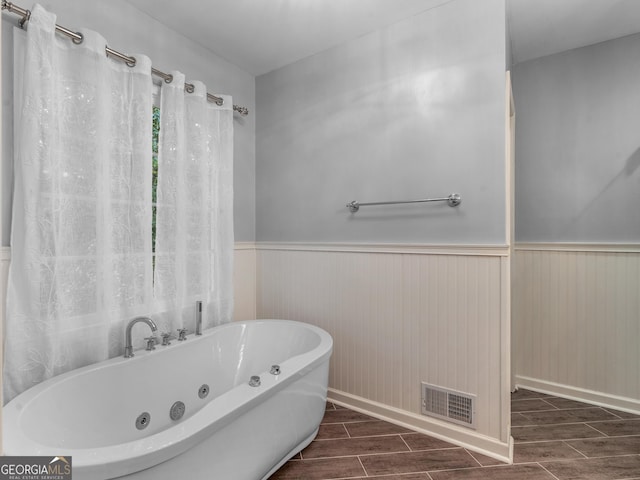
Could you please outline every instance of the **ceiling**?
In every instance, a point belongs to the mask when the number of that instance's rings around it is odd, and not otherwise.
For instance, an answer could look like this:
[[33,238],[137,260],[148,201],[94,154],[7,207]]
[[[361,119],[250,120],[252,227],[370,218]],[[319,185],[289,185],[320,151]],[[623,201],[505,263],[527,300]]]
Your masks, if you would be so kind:
[[453,0],[179,0],[125,0],[140,10],[216,53],[254,75],[260,75],[412,16]]
[[636,0],[506,0],[513,63],[519,63],[528,60],[640,32],[640,1]]
[[[255,75],[259,75],[296,61],[453,0],[179,0],[126,0],[140,10]],[[512,58],[514,63],[635,33],[640,32],[640,0],[506,0]]]

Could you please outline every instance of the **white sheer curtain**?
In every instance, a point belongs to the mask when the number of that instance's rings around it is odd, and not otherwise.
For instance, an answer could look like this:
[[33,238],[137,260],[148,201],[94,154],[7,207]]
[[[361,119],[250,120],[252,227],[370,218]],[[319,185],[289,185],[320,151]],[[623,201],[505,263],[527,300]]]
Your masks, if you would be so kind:
[[233,145],[233,120],[232,99],[225,95],[222,107],[207,101],[205,86],[200,82],[194,82],[194,93],[184,93],[185,76],[179,72],[172,72],[173,82],[162,84],[160,112],[160,141],[159,145],[154,293],[159,304],[163,305],[164,314],[158,319],[163,329],[175,332],[176,327],[194,331],[195,301],[203,301],[203,328],[228,322],[232,319],[233,299]]
[[36,4],[27,25],[26,57],[18,65],[23,65],[22,84],[16,99],[15,172],[12,237],[12,257],[9,277],[4,362],[4,400],[8,401],[23,390],[51,376],[123,353],[124,322],[136,315],[149,313],[152,308],[151,201],[151,179],[152,83],[149,58],[136,54],[137,64],[134,68],[105,57],[105,40],[93,31],[82,30],[84,41],[80,46],[54,34],[55,17]]

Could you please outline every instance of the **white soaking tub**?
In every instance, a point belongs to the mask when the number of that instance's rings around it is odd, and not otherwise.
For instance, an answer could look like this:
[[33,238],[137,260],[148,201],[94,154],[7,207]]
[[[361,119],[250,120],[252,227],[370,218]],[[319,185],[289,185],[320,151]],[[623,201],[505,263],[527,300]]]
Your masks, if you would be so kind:
[[[252,480],[266,479],[288,459],[311,442],[317,433],[325,408],[332,339],[324,330],[304,323],[282,320],[258,320],[231,323],[208,330],[201,336],[190,335],[186,341],[156,347],[155,351],[137,350],[133,358],[116,358],[57,376],[34,387],[14,398],[3,409],[4,450],[6,455],[72,456],[73,480],[108,479],[122,477],[139,480],[207,479]],[[251,376],[260,376],[260,386],[249,386]],[[280,367],[279,373],[269,373],[273,364]],[[170,418],[183,412],[183,416],[175,420]]]

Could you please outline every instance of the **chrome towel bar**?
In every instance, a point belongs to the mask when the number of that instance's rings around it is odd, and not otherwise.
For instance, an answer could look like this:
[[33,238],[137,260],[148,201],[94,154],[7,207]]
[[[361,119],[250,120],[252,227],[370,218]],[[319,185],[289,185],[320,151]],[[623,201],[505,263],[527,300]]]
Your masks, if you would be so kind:
[[434,202],[446,201],[450,207],[455,207],[461,204],[461,196],[456,193],[451,193],[448,197],[428,199],[423,199],[400,201],[393,201],[375,202],[361,203],[357,201],[353,201],[345,205],[353,213],[357,212],[361,206],[385,205],[417,203]]

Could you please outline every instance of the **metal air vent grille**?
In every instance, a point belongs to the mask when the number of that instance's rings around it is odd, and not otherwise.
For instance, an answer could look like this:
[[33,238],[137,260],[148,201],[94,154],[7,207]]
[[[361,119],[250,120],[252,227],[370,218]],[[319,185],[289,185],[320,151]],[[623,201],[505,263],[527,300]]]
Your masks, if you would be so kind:
[[469,427],[475,428],[475,396],[470,394],[463,393],[424,383],[422,383],[422,414],[431,416]]

